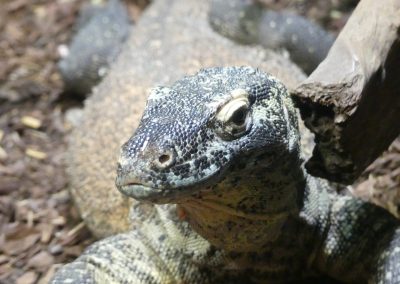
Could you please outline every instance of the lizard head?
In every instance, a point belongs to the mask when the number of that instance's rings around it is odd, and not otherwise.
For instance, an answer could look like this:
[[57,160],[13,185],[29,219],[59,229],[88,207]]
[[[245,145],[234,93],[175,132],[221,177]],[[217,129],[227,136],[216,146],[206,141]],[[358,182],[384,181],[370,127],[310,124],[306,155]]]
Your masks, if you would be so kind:
[[176,82],[170,87],[157,87],[151,91],[143,116],[135,134],[122,146],[116,182],[118,189],[124,194],[139,200],[146,200],[158,203],[178,203],[180,199],[205,190],[212,190],[213,186],[230,175],[236,175],[239,170],[243,175],[256,169],[267,169],[283,156],[276,153],[298,152],[298,133],[296,113],[285,87],[275,78],[251,67],[216,67],[202,70],[193,76],[188,76]]

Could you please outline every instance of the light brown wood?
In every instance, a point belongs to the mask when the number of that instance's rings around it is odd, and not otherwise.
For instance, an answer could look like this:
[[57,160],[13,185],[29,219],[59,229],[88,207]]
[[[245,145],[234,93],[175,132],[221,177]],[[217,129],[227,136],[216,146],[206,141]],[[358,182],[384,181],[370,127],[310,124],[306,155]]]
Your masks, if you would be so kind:
[[352,183],[367,166],[383,152],[400,132],[400,0],[362,0],[355,10],[329,52],[327,57],[317,68],[294,92],[294,98],[308,127],[316,134],[316,144],[313,155],[306,165],[307,169],[314,175],[344,183]]

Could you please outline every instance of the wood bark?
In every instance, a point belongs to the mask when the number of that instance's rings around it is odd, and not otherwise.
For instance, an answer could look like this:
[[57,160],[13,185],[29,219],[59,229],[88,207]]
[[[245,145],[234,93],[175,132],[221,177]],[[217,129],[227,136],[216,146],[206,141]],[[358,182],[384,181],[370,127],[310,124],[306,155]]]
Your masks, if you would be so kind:
[[362,0],[358,5],[332,47],[326,58],[317,68],[294,92],[293,96],[308,127],[314,132],[316,140],[316,146],[311,157],[306,166],[310,173],[333,181],[350,184],[358,177],[363,170],[385,150],[400,132],[400,0]]

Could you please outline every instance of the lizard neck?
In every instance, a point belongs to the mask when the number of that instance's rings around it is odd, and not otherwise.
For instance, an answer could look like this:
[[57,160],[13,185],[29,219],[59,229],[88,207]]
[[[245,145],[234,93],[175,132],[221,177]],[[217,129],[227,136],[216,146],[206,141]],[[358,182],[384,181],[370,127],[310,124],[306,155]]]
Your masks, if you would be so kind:
[[277,163],[263,164],[258,157],[249,157],[243,165],[237,164],[229,170],[225,178],[211,189],[203,191],[177,205],[183,210],[186,219],[191,225],[194,230],[216,246],[227,251],[256,251],[276,241],[282,234],[284,226],[288,223],[301,218],[301,214],[307,180],[297,153],[291,155],[274,159]]

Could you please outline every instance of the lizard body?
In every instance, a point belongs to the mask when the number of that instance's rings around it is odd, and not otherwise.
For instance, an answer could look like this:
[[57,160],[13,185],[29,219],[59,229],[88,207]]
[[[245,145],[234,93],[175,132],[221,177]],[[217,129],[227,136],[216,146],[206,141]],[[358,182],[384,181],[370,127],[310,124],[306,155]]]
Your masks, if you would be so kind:
[[79,281],[83,283],[231,283],[282,283],[320,274],[325,274],[342,281],[356,283],[400,283],[400,223],[384,210],[353,197],[328,193],[326,181],[308,175],[302,165],[296,111],[284,86],[275,78],[251,67],[205,68],[195,75],[183,78],[169,87],[159,87],[152,90],[143,116],[134,136],[123,145],[118,168],[117,185],[121,192],[142,202],[133,206],[132,217],[138,224],[132,232],[108,238],[95,244],[74,262],[62,268],[54,278],[53,283],[68,283]]
[[[267,49],[280,51],[284,50],[289,52],[291,60],[303,69],[306,73],[310,73],[322,60],[326,55],[334,40],[333,36],[325,31],[317,25],[300,16],[285,12],[277,12],[266,9],[260,4],[251,0],[212,0],[208,13],[208,20],[214,29],[219,33],[243,44],[259,44]],[[82,9],[76,27],[77,31],[70,43],[68,52],[59,63],[59,69],[65,83],[66,91],[80,95],[89,95],[93,86],[97,85],[106,74],[110,65],[120,52],[129,34],[135,38],[136,33],[127,13],[127,9],[121,0],[110,0],[102,5],[97,2]]]
[[285,50],[289,53],[290,59],[303,69],[307,74],[311,73],[326,56],[334,41],[334,37],[316,24],[301,16],[284,11],[274,11],[265,9],[261,3],[253,0],[234,0],[230,1],[218,0],[212,0],[211,3],[209,21],[211,25],[217,32],[242,44],[258,44],[268,49],[279,50]]

